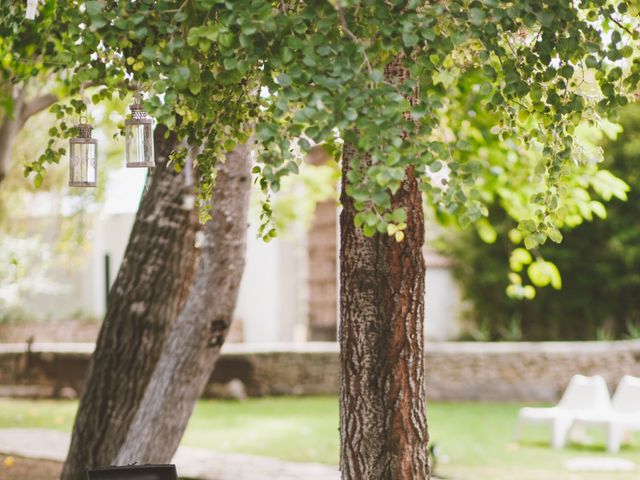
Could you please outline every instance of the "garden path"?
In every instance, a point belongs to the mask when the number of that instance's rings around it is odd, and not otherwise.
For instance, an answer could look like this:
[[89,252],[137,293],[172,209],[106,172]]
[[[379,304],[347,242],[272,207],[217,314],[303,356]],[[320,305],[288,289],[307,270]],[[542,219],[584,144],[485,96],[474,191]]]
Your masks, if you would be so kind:
[[[188,447],[180,447],[173,460],[180,476],[196,480],[253,480],[257,479],[268,480],[339,480],[339,475],[337,467],[322,464],[289,462],[273,458],[231,453],[220,453],[205,449]],[[64,432],[44,429],[1,429],[0,434],[0,453],[27,458],[64,462],[70,441],[70,435]]]

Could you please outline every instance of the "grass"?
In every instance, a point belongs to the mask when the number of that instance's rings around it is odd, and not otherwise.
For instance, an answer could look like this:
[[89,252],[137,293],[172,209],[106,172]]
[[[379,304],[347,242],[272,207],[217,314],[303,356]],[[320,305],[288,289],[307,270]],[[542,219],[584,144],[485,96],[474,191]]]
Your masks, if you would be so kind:
[[[535,428],[525,431],[525,441],[519,446],[511,441],[514,423],[519,405],[506,404],[458,403],[435,403],[428,406],[428,414],[431,439],[448,459],[447,463],[440,462],[437,469],[439,474],[453,480],[638,480],[639,473],[569,473],[564,470],[563,463],[568,459],[581,456],[604,456],[604,435],[598,431],[591,432],[594,441],[590,446],[570,445],[567,449],[558,451],[550,449],[547,442],[548,434],[544,429]],[[338,405],[335,397],[312,397],[308,398],[273,398],[251,399],[243,402],[225,401],[201,401],[196,408],[184,439],[184,444],[230,452],[238,452],[277,457],[290,460],[338,463]],[[0,399],[0,428],[15,427],[37,427],[70,430],[77,403],[68,401],[29,401]],[[625,447],[619,456],[640,464],[640,444]]]

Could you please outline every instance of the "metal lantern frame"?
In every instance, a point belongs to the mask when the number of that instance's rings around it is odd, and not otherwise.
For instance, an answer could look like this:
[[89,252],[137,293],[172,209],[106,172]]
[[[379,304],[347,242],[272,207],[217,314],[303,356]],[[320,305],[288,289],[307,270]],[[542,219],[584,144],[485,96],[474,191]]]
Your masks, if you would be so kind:
[[[97,182],[98,170],[98,140],[92,137],[93,126],[89,124],[87,115],[80,116],[80,121],[75,127],[78,131],[78,136],[69,139],[69,181],[68,185],[72,187],[95,187]],[[92,180],[90,174],[91,169],[93,172]],[[86,146],[85,150],[81,146]],[[84,116],[85,121],[82,120]]]
[[[153,134],[153,119],[143,109],[141,93],[137,92],[134,103],[130,106],[131,116],[125,120],[125,148],[126,166],[129,168],[146,168],[155,166],[155,158]],[[131,151],[135,149],[135,154]],[[136,141],[134,143],[134,136]],[[137,143],[137,145],[132,144]]]

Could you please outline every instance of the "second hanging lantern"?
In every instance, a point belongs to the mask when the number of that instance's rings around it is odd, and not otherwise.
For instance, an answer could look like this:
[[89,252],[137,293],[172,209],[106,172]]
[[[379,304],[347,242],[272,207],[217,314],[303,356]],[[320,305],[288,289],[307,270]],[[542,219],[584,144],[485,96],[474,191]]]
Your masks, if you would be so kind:
[[131,168],[142,167],[151,167],[155,166],[154,157],[153,124],[153,119],[147,115],[143,108],[141,95],[139,91],[136,95],[135,102],[130,106],[131,112],[131,117],[125,120],[126,156],[126,166]]
[[[76,187],[95,187],[97,178],[97,147],[98,143],[96,139],[92,138],[92,125],[88,123],[87,115],[82,115],[79,124],[75,126],[78,133],[76,137],[70,139],[69,160],[69,186]],[[82,120],[83,116],[85,120]]]

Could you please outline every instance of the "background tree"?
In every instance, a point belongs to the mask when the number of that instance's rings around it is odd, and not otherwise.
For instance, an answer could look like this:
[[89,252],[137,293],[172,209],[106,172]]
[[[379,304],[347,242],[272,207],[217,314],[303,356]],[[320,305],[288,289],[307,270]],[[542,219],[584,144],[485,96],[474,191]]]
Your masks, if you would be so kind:
[[55,11],[55,2],[47,2],[41,7],[42,13],[37,23],[24,19],[24,5],[11,2],[2,7],[2,17],[0,21],[0,53],[2,57],[0,64],[0,185],[6,176],[16,135],[30,117],[48,108],[65,95],[64,89],[54,81],[55,64],[59,62],[63,66],[68,65],[70,59],[61,56],[60,43],[70,22],[72,12]]
[[[562,275],[562,289],[537,288],[534,299],[525,300],[505,296],[505,290],[509,284],[509,259],[517,246],[509,239],[509,232],[516,226],[505,211],[506,205],[497,203],[489,209],[496,235],[479,235],[477,230],[447,236],[447,252],[457,259],[454,267],[466,298],[471,301],[474,314],[472,320],[480,331],[486,331],[492,339],[508,337],[510,332],[519,334],[523,340],[579,340],[630,336],[637,337],[640,318],[640,307],[636,293],[640,287],[638,246],[640,241],[636,220],[640,198],[638,190],[639,178],[638,157],[640,153],[637,124],[640,119],[640,108],[635,103],[623,109],[619,121],[624,131],[614,140],[604,141],[605,157],[602,167],[618,177],[625,179],[630,186],[627,202],[618,198],[607,204],[606,221],[598,217],[598,206],[593,214],[593,221],[562,230],[564,240],[560,246],[545,244],[534,253],[555,264]],[[602,170],[594,174],[591,167],[583,167],[582,179],[591,178],[593,183],[587,197],[583,186],[576,185],[575,197],[586,199],[585,204],[589,204],[594,187],[605,193],[620,195],[620,187]],[[537,286],[528,275],[523,274],[525,284]]]
[[10,84],[4,88],[12,93],[4,95],[11,95],[11,111],[4,110],[4,114],[0,122],[0,184],[5,180],[10,163],[11,154],[15,138],[20,130],[31,116],[46,109],[58,100],[57,96],[53,94],[48,94],[38,95],[27,100],[27,85],[24,81],[23,84],[15,85]]

